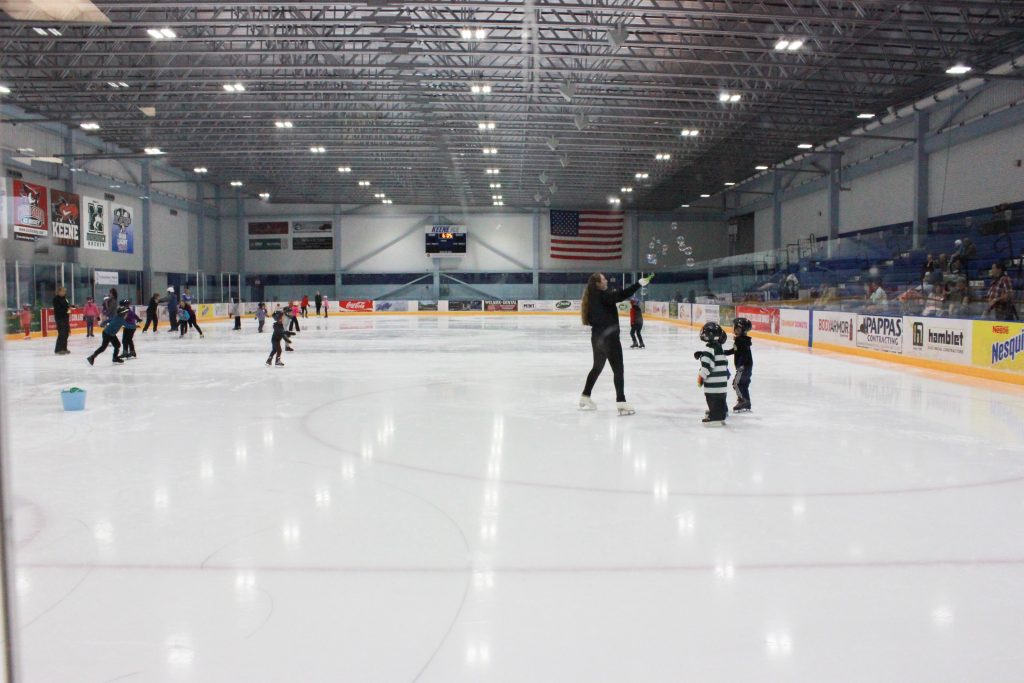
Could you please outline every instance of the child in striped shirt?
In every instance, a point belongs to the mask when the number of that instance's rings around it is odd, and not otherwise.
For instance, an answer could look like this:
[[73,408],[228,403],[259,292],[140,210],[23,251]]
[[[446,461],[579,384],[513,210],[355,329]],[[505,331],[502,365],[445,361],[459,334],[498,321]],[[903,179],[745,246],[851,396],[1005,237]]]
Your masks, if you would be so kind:
[[703,388],[708,407],[708,413],[702,421],[706,426],[724,426],[727,414],[728,359],[721,347],[728,337],[718,323],[710,322],[703,325],[699,338],[706,343],[706,348],[693,354],[701,363],[697,381],[698,385]]

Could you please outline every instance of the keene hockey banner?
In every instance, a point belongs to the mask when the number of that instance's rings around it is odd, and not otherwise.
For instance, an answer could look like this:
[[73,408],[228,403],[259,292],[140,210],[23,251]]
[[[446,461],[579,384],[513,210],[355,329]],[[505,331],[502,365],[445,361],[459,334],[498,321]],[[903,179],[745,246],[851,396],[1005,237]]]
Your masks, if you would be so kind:
[[81,243],[81,199],[79,195],[51,189],[50,198],[50,219],[52,239],[55,244],[65,246],[79,247]]
[[88,197],[83,197],[83,216],[85,220],[85,230],[84,247],[88,249],[109,250],[109,231],[107,223],[107,204],[104,200]]

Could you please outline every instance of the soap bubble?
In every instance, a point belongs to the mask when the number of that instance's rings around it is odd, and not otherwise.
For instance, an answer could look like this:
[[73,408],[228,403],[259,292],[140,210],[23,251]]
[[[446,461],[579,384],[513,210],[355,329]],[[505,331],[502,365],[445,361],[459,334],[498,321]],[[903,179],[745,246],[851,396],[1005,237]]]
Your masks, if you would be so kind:
[[688,256],[693,254],[693,248],[688,246],[682,250],[684,254]]
[[685,245],[685,237],[683,236],[678,236],[676,242],[677,240],[677,244],[681,247]]
[[687,258],[686,263],[687,267],[691,267],[691,268],[695,266],[695,259],[691,258]]
[[648,253],[646,259],[648,264],[655,265],[657,264],[657,258],[655,254],[653,253]]
[[678,225],[676,222],[672,222],[671,225],[671,229],[672,231],[676,231],[678,229]]
[[655,248],[655,243],[653,240],[649,242],[648,248],[652,250]]

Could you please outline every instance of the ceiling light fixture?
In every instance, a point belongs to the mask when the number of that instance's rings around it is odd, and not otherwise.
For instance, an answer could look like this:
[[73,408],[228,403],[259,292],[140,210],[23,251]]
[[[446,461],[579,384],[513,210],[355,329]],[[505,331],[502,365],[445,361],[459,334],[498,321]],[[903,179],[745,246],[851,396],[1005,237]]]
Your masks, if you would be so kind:
[[775,44],[774,49],[777,51],[784,51],[790,46],[790,41],[786,39],[781,39]]
[[871,113],[861,113],[857,115],[857,119],[868,120],[875,118],[875,114]]
[[282,129],[291,129],[294,125],[292,121],[275,121],[275,127]]
[[681,136],[686,137],[695,137],[699,135],[699,131],[696,129],[683,129],[681,132]]
[[391,199],[383,199],[381,204],[390,205],[393,203]]
[[155,40],[164,40],[177,38],[177,35],[175,31],[169,28],[162,28],[158,29],[152,28],[154,29],[146,29],[149,36]]
[[341,173],[349,173],[351,172],[351,168],[347,166],[343,166],[345,167],[338,167],[338,172]]
[[628,186],[627,186],[620,188],[620,192],[628,194],[633,192],[633,188]]
[[479,41],[483,41],[487,35],[487,30],[482,28],[472,29],[465,27],[460,30],[460,38],[465,41],[470,41],[474,40]]
[[489,168],[484,170],[487,175],[496,175],[500,174],[500,169],[496,168]]
[[126,88],[129,87],[127,83],[121,81],[119,82],[107,82],[108,86],[114,89]]
[[701,194],[700,197],[703,198],[709,198],[712,196],[709,194]]
[[358,182],[359,187],[369,187],[371,184],[371,182],[367,180],[363,180]]
[[635,174],[635,178],[638,179],[642,180],[644,179],[648,179],[649,175],[647,172],[638,172],[636,173]]
[[803,46],[805,42],[801,39],[787,39],[783,38],[778,40],[774,46],[775,50],[780,52],[785,51],[794,52],[800,50]]
[[46,29],[41,27],[33,27],[33,29],[37,34],[45,36],[48,35]]
[[312,146],[314,147],[310,147],[310,152],[316,154],[321,154],[326,153],[326,148],[325,148],[321,146]]
[[804,150],[813,149],[813,145],[809,143],[802,143],[797,145],[797,147]]
[[490,189],[499,189],[502,187],[501,183],[490,183],[489,185]]
[[488,84],[472,84],[470,89],[472,94],[491,94],[491,86]]
[[161,155],[165,153],[158,147],[148,147],[144,149],[145,154],[150,155]]
[[241,92],[245,92],[246,88],[242,83],[235,83],[233,84],[225,84],[222,86],[225,91],[237,93]]
[[233,187],[241,187],[245,184],[241,181],[236,181],[231,181],[230,185]]
[[478,122],[478,130],[495,130],[495,122]]
[[266,201],[270,199],[270,193],[266,192],[260,192],[259,195],[260,199]]
[[497,194],[496,195],[492,195],[492,200],[499,200],[503,199],[503,195]]
[[9,87],[0,85],[0,94],[4,94],[4,95],[12,93]]
[[621,203],[621,199],[618,197],[613,196],[608,198],[608,202],[613,205],[618,205]]
[[760,171],[764,171],[769,169],[770,168],[766,165],[759,165],[755,167],[755,170]]
[[205,167],[196,167],[193,169],[196,174],[204,174],[208,173],[208,169]]
[[667,161],[671,159],[671,154],[665,153],[659,153],[654,157],[658,161]]
[[734,182],[724,182],[724,186],[731,187],[736,185],[736,183]]
[[947,68],[945,73],[951,75],[963,75],[972,71],[972,67],[961,63],[959,63],[954,65]]
[[690,208],[690,205],[688,204],[684,204],[680,205],[680,208]]
[[82,129],[91,131],[100,130],[100,125],[95,122],[83,122],[79,125]]

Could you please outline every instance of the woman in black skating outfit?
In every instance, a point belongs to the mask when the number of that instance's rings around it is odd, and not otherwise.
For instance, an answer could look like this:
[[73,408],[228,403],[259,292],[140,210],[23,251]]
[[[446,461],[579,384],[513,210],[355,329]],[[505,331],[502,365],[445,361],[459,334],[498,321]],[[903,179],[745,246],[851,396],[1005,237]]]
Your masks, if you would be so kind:
[[579,408],[586,410],[596,410],[596,405],[591,398],[591,392],[606,362],[610,363],[614,374],[617,406],[620,415],[631,415],[636,412],[626,401],[624,393],[624,373],[617,304],[627,299],[642,287],[647,285],[650,278],[642,278],[635,284],[623,290],[609,290],[607,278],[601,273],[595,273],[590,276],[582,298],[581,316],[583,324],[592,327],[593,366],[587,377],[585,387],[579,401]]

